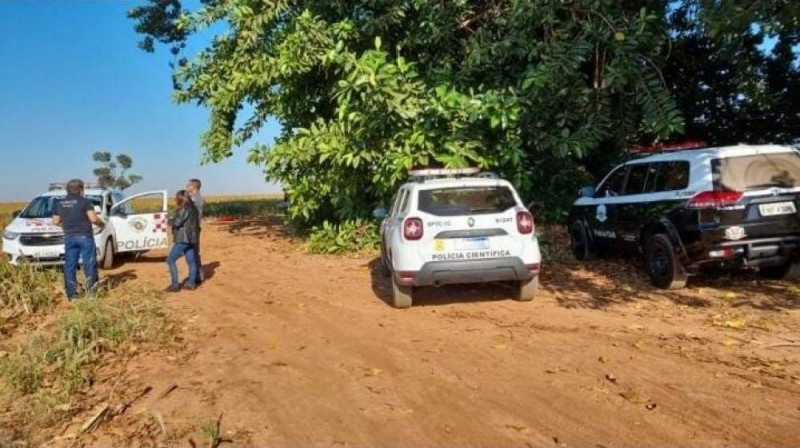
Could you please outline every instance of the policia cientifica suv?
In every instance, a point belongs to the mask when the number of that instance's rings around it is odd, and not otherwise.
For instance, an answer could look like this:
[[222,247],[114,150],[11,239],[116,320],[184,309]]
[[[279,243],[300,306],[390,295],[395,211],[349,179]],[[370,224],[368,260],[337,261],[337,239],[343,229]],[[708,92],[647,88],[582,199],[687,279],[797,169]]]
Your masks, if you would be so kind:
[[612,250],[638,250],[644,254],[646,270],[653,284],[661,288],[670,289],[683,287],[688,277],[705,267],[756,268],[767,278],[788,279],[800,276],[800,217],[797,212],[800,193],[800,153],[791,147],[771,145],[739,145],[727,147],[700,148],[688,150],[665,147],[640,148],[642,155],[614,168],[597,187],[583,188],[571,211],[569,228],[572,253],[581,260]]

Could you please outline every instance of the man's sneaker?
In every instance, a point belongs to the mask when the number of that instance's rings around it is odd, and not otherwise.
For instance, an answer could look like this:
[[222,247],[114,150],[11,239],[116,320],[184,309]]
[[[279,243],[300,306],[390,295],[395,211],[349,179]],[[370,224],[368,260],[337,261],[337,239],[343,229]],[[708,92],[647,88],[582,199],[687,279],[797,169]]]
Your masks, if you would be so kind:
[[178,292],[181,290],[180,286],[170,285],[165,290],[165,292],[172,293]]

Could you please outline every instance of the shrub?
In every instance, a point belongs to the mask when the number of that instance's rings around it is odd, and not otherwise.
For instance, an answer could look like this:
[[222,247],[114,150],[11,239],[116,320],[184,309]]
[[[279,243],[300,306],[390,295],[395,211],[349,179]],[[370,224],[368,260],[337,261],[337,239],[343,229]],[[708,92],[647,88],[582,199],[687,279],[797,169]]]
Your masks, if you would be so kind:
[[311,253],[343,254],[344,253],[375,250],[378,246],[380,239],[378,225],[372,221],[358,219],[336,224],[332,224],[326,221],[320,226],[314,227],[311,231],[308,243],[308,248]]

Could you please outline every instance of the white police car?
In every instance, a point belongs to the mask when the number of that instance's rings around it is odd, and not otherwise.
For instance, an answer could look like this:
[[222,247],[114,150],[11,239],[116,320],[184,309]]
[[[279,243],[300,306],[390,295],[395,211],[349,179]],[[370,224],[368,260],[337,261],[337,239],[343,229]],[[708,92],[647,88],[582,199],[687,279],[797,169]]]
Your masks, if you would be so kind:
[[764,277],[789,279],[800,276],[800,216],[797,209],[800,196],[800,153],[791,147],[772,145],[743,145],[723,147],[705,147],[700,141],[670,146],[638,147],[638,156],[615,168],[596,186],[583,188],[571,214],[569,228],[573,253],[579,260],[609,251],[640,251],[644,253],[646,269],[653,285],[667,289],[684,287],[688,277],[707,267],[756,268]]
[[374,216],[384,218],[381,225],[382,253],[381,259],[385,272],[391,276],[393,288],[392,305],[397,308],[411,307],[413,290],[417,287],[453,284],[505,281],[515,282],[517,299],[523,301],[532,300],[537,292],[541,257],[532,214],[524,207],[512,184],[489,173],[480,173],[478,169],[428,169],[409,172],[410,180],[400,188],[392,202],[390,210],[377,209]]
[[[159,191],[142,193],[125,198],[120,191],[108,189],[92,184],[86,184],[85,197],[92,202],[98,215],[107,225],[103,228],[95,228],[95,239],[98,249],[98,265],[105,270],[113,267],[116,254],[141,252],[168,247],[167,234],[167,191]],[[51,222],[55,200],[66,195],[63,184],[51,184],[49,191],[36,197],[23,209],[14,213],[14,218],[4,229],[2,237],[2,250],[6,258],[13,264],[26,263],[43,266],[62,265],[65,257],[63,230]]]

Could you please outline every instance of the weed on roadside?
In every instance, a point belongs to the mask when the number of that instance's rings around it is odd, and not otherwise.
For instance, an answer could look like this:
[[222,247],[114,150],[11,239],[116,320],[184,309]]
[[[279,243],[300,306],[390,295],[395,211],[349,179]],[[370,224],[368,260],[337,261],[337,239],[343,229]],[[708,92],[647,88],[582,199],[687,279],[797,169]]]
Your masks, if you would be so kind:
[[95,384],[95,374],[105,357],[118,353],[127,353],[126,349],[135,344],[158,343],[170,334],[169,317],[160,300],[161,292],[150,289],[130,287],[117,290],[110,296],[101,293],[94,297],[78,300],[52,324],[29,336],[26,341],[13,352],[0,359],[0,389],[4,403],[11,411],[13,420],[24,421],[32,427],[50,424],[70,415],[71,403]]
[[58,273],[51,269],[44,269],[29,265],[14,266],[4,257],[0,257],[0,324],[4,320],[8,320],[23,314],[32,314],[51,307],[60,294],[60,286]]
[[339,224],[324,223],[320,226],[312,229],[308,241],[308,251],[316,254],[341,254],[368,251],[373,251],[379,246],[380,238],[377,224],[372,221],[357,219]]

